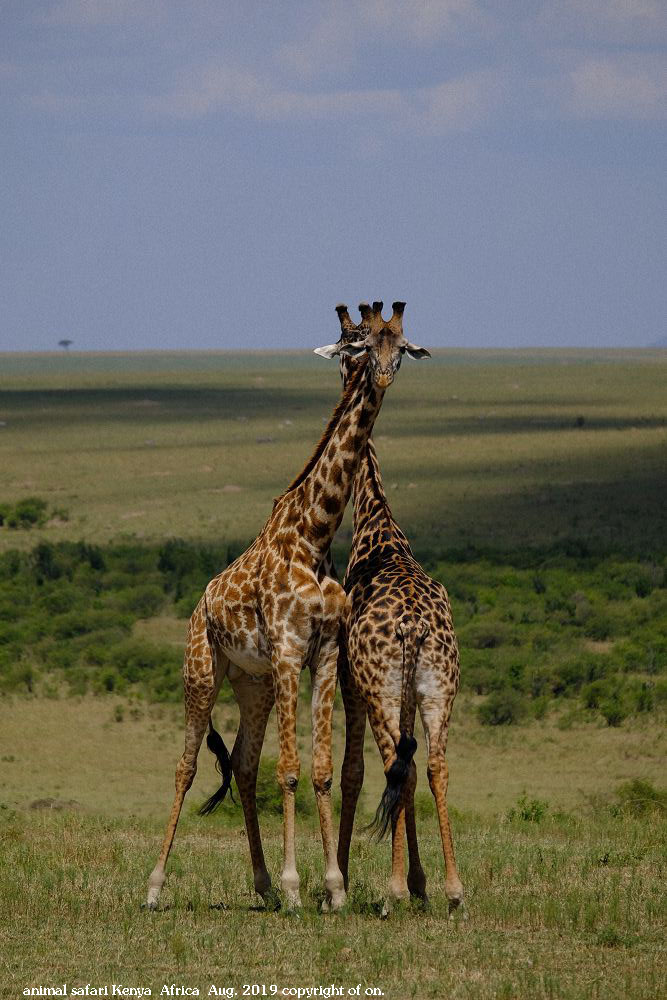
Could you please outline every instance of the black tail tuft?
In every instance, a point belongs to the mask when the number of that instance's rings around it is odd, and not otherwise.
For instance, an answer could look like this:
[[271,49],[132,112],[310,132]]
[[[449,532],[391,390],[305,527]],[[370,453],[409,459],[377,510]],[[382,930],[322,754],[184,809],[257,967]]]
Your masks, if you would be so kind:
[[380,842],[386,836],[392,821],[396,817],[399,807],[404,786],[410,771],[410,766],[417,748],[417,742],[414,736],[401,732],[397,750],[397,757],[386,775],[386,786],[373,821],[366,829]]
[[211,720],[209,724],[209,731],[207,737],[207,747],[217,758],[216,768],[222,776],[222,786],[199,808],[199,814],[203,816],[211,814],[221,804],[229,790],[233,801],[233,794],[231,790],[232,770],[231,757],[221,736],[214,728]]

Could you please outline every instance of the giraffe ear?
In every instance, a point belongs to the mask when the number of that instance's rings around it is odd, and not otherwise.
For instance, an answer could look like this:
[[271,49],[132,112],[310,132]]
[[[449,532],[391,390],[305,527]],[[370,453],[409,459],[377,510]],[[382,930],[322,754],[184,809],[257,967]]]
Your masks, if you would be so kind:
[[324,346],[314,349],[314,353],[327,359],[332,359],[340,353],[340,344],[338,343]]
[[366,340],[354,342],[345,344],[340,346],[340,353],[352,357],[357,357],[366,352]]
[[415,360],[419,360],[427,358],[431,358],[430,352],[426,349],[422,347],[419,347],[407,341],[404,346],[405,351],[408,355],[410,357]]

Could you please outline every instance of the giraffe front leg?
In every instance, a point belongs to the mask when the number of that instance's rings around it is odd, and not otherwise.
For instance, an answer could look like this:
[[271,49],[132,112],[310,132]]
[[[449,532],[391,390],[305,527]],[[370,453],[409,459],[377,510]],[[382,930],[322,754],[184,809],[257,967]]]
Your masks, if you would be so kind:
[[278,657],[274,659],[273,674],[278,726],[279,750],[277,770],[277,779],[283,793],[283,867],[281,875],[281,887],[287,911],[301,908],[299,875],[296,868],[295,849],[295,799],[300,773],[300,765],[297,748],[296,725],[297,696],[301,662]]
[[331,791],[333,773],[332,754],[332,722],[338,654],[338,644],[336,638],[331,638],[323,645],[319,665],[312,672],[312,779],[318,808],[322,840],[325,858],[325,878],[326,898],[323,904],[323,911],[337,911],[344,905],[346,897],[343,877],[338,864],[333,826]]

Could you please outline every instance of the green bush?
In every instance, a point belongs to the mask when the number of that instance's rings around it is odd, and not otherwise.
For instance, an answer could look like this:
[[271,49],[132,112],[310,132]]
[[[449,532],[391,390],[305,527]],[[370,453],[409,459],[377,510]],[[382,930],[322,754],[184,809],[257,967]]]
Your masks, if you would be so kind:
[[508,821],[512,822],[519,821],[536,823],[540,823],[545,817],[549,809],[549,805],[546,801],[538,799],[528,799],[525,792],[517,801],[517,805],[509,810],[507,817]]
[[[584,721],[586,711],[600,713],[612,726],[634,713],[664,713],[667,708],[667,595],[664,565],[609,557],[597,561],[577,545],[566,553],[562,546],[552,551],[479,552],[469,547],[436,564],[435,573],[450,589],[461,654],[461,686],[488,698],[479,714],[487,724],[509,724],[523,717],[543,718],[553,698],[581,697],[578,719]],[[207,545],[174,539],[159,546],[133,542],[96,546],[81,542],[40,543],[30,552],[0,552],[0,673],[3,690],[27,687],[14,668],[17,663],[31,663],[42,675],[55,672],[76,688],[100,691],[132,687],[153,699],[182,699],[181,648],[136,646],[130,635],[135,621],[162,613],[190,617],[208,581],[236,556],[241,546]],[[613,638],[605,652],[592,651],[589,639]],[[222,686],[221,699],[234,698],[229,684]]]
[[617,789],[618,811],[640,817],[656,813],[665,816],[667,812],[667,790],[655,788],[650,781],[639,779],[634,779],[623,784]]
[[621,698],[617,694],[603,700],[599,705],[600,712],[610,727],[619,727],[629,714],[627,707]]
[[614,621],[610,613],[596,609],[593,609],[588,617],[583,628],[584,634],[590,638],[599,641],[605,640],[614,635],[616,630]]
[[518,640],[515,629],[505,622],[496,620],[484,620],[470,623],[460,630],[461,643],[476,649],[493,649],[504,644],[518,645]]
[[619,676],[614,676],[604,679],[596,680],[582,689],[582,699],[586,708],[599,711],[609,726],[620,726],[624,720],[636,707],[637,702],[632,697],[632,689]]
[[558,665],[553,669],[551,683],[552,693],[558,696],[570,695],[579,691],[586,684],[607,676],[613,669],[613,662],[609,656],[594,653],[573,656],[564,663]]
[[43,499],[36,497],[27,497],[17,502],[12,510],[6,515],[6,523],[11,528],[29,528],[33,526],[41,526],[45,523],[47,516],[47,503]]
[[204,587],[197,587],[188,590],[186,594],[176,601],[174,608],[176,616],[183,619],[187,620],[191,617],[201,598],[203,593]]
[[504,725],[517,724],[526,715],[526,705],[524,700],[517,692],[510,689],[504,689],[492,693],[483,704],[478,707],[478,718],[484,725]]
[[133,587],[127,587],[113,592],[111,605],[122,611],[131,613],[136,618],[147,618],[155,616],[164,606],[166,600],[164,590],[155,584],[140,584]]
[[[283,800],[282,791],[278,783],[276,775],[277,759],[267,756],[261,756],[258,772],[256,794],[256,799],[258,812],[282,816],[282,804]],[[305,815],[312,815],[315,810],[314,794],[311,783],[307,774],[302,774],[297,787],[295,802],[295,809],[298,814]]]

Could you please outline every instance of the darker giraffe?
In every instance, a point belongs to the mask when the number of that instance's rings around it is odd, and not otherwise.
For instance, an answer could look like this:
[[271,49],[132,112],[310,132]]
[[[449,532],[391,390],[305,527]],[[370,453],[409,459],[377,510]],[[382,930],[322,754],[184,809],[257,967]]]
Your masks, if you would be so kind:
[[[414,792],[416,784],[414,723],[417,706],[426,734],[429,784],[435,800],[446,867],[446,892],[452,912],[463,900],[463,888],[457,872],[446,802],[448,771],[445,754],[451,712],[459,681],[459,658],[447,593],[442,585],[428,577],[413,556],[408,540],[394,519],[385,494],[373,442],[368,439],[354,484],[354,536],[344,584],[347,597],[344,611],[339,673],[346,714],[346,747],[341,776],[342,806],[339,834],[338,860],[347,888],[350,839],[364,771],[363,752],[366,713],[383,759],[387,783],[374,825],[381,836],[392,826],[392,874],[389,897],[403,898],[410,894],[426,900],[426,878],[419,858],[414,809]],[[341,346],[357,340],[365,326],[354,326],[346,310],[340,308]],[[343,384],[357,377],[362,362],[340,352]],[[382,328],[381,304],[376,302],[364,322],[373,332]],[[406,830],[410,863],[407,881],[405,874],[404,840]],[[418,356],[430,356],[423,349]]]
[[[328,572],[328,551],[351,493],[360,458],[393,374],[396,336],[370,347],[371,362],[350,378],[317,448],[301,473],[277,500],[263,529],[247,551],[209,584],[190,620],[184,662],[186,726],[184,752],[177,766],[175,797],[159,859],[149,881],[148,906],[155,909],[165,877],[165,869],[185,795],[195,777],[198,752],[208,725],[208,746],[217,755],[224,783],[202,809],[210,812],[224,797],[234,772],[243,808],[257,892],[268,902],[273,900],[270,877],[265,864],[255,802],[257,770],[268,717],[275,700],[279,735],[278,781],[283,791],[284,858],[281,886],[289,908],[300,905],[294,838],[295,794],[300,772],[296,738],[296,706],[300,671],[308,665],[312,678],[313,777],[326,863],[326,908],[340,909],[346,896],[337,860],[331,808],[331,734],[340,620],[345,597],[342,587]],[[211,714],[223,677],[229,677],[240,709],[240,723],[231,758],[212,724]],[[365,344],[334,345],[334,353],[366,353]]]

